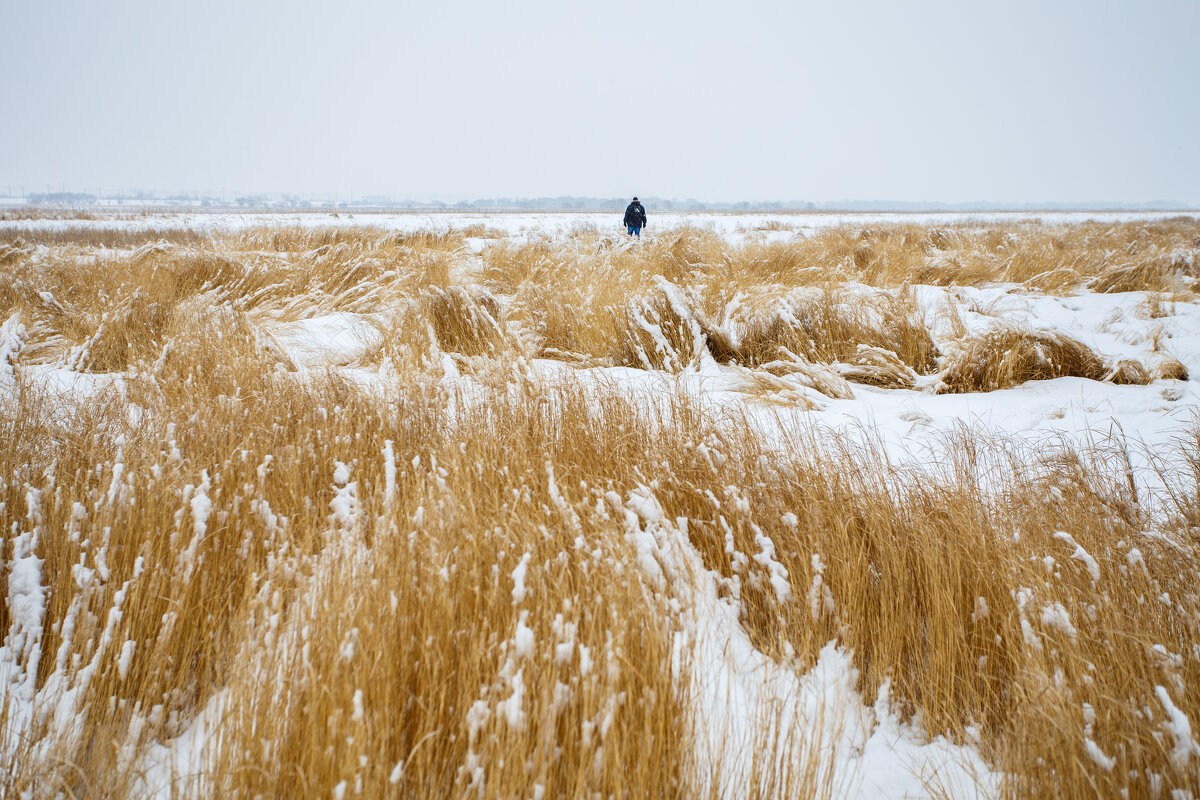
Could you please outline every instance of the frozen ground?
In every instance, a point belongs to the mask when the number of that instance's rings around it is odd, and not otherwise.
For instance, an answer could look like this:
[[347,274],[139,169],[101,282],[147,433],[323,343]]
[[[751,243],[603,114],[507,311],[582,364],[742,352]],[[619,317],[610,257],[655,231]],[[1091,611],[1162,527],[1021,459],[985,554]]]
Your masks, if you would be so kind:
[[[923,796],[937,786],[955,795],[996,793],[998,781],[971,747],[927,738],[891,715],[885,690],[876,698],[859,697],[850,658],[831,643],[812,672],[799,676],[756,651],[738,624],[735,608],[717,596],[715,577],[704,569],[677,522],[663,519],[652,498],[630,496],[629,530],[673,573],[677,596],[689,607],[692,624],[679,635],[677,647],[689,648],[700,662],[704,683],[696,688],[703,707],[697,732],[698,748],[727,765],[722,793],[735,796],[737,779],[752,770],[747,719],[778,713],[783,727],[796,714],[825,726],[825,749],[816,756],[829,767],[836,795],[863,797]],[[576,368],[555,360],[535,360],[534,374],[547,382],[566,378],[617,385],[652,402],[678,389],[695,394],[713,415],[748,415],[771,437],[811,424],[854,433],[882,445],[895,462],[936,469],[949,436],[962,428],[1026,440],[1033,447],[1058,440],[1081,442],[1123,434],[1143,487],[1160,485],[1151,455],[1182,435],[1200,414],[1196,381],[1158,380],[1144,386],[1115,385],[1076,378],[1031,382],[1010,389],[976,394],[936,394],[930,381],[914,390],[879,389],[855,383],[853,399],[833,399],[798,385],[772,395],[746,391],[746,370],[705,359],[676,375],[623,368]],[[918,287],[919,298],[935,340],[948,335],[941,322],[945,308],[954,307],[970,330],[978,331],[1002,321],[1071,334],[1106,357],[1154,362],[1156,342],[1181,361],[1192,375],[1200,374],[1200,305],[1192,300],[1174,302],[1166,316],[1152,316],[1144,293],[1042,295],[1014,285],[976,288]],[[377,215],[281,214],[257,215],[205,214],[155,215],[122,220],[45,220],[0,222],[0,229],[104,228],[143,229],[231,229],[265,225],[368,226],[389,230],[445,229],[479,225],[510,236],[560,236],[582,226],[618,229],[617,214],[464,214]],[[822,226],[898,222],[942,224],[967,220],[1119,221],[1157,215],[1048,213],[1042,214],[652,214],[649,234],[684,224],[712,228],[731,240],[750,236],[791,237]],[[343,369],[371,343],[375,330],[364,316],[342,313],[264,326],[301,370]],[[165,791],[154,782],[174,769],[185,774],[196,768],[203,720],[193,731],[144,755],[149,771],[145,792]],[[77,374],[56,366],[29,367],[27,376],[59,393],[87,393],[120,377]],[[369,386],[379,379],[373,371],[346,368],[344,373]],[[476,389],[471,377],[447,376],[468,396]],[[473,252],[490,246],[495,239],[488,234],[470,240]],[[813,756],[788,750],[777,757],[797,759]],[[459,280],[473,281],[469,268]]]

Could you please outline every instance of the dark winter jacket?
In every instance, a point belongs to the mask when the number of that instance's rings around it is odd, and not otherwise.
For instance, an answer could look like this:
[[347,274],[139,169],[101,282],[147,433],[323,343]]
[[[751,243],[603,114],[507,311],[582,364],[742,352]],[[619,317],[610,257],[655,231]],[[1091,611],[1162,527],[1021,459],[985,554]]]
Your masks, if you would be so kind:
[[640,202],[631,202],[625,211],[624,220],[625,226],[639,228],[645,227],[647,219],[644,207]]

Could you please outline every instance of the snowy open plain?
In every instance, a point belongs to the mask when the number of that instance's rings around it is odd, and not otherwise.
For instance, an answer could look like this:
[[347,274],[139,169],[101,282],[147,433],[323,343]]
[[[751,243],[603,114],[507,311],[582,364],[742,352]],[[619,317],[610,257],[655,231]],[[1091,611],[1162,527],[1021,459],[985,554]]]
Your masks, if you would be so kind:
[[[616,384],[629,391],[657,395],[683,385],[716,408],[760,417],[765,430],[797,419],[843,430],[857,429],[885,444],[896,459],[926,462],[947,433],[965,426],[981,432],[1019,436],[1036,443],[1064,436],[1080,440],[1122,432],[1138,452],[1142,443],[1150,450],[1164,446],[1195,422],[1198,398],[1194,381],[1156,381],[1140,387],[1069,378],[1033,382],[981,394],[936,394],[933,379],[917,390],[880,389],[856,384],[853,399],[831,399],[809,391],[816,408],[788,409],[788,403],[756,401],[741,391],[745,374],[702,357],[678,375],[625,368],[570,369],[571,376]],[[1154,363],[1165,349],[1194,375],[1200,367],[1200,305],[1189,291],[1170,301],[1170,313],[1159,312],[1147,292],[1092,293],[1085,288],[1049,296],[1016,283],[978,286],[916,286],[918,302],[936,344],[963,335],[946,327],[946,309],[953,309],[972,334],[1002,323],[1067,333],[1109,360],[1132,359]],[[558,240],[580,230],[610,234],[621,229],[617,215],[596,213],[446,213],[427,214],[227,213],[136,214],[108,219],[49,219],[0,221],[0,231],[13,235],[61,230],[169,231],[224,232],[262,228],[352,228],[381,233],[425,231],[481,231],[482,235],[466,236],[454,279],[465,286],[483,282],[484,264],[480,254],[500,241]],[[677,213],[654,215],[646,239],[669,235],[682,227],[714,232],[732,246],[748,241],[787,242],[833,226],[865,227],[895,224],[927,226],[1013,224],[1069,225],[1083,223],[1122,223],[1180,218],[1177,212],[1052,212],[932,213]],[[377,343],[378,331],[364,314],[336,312],[264,325],[297,365],[310,369],[346,367]],[[86,391],[109,376],[84,375],[49,365],[29,372],[58,391]],[[550,381],[565,368],[562,361],[536,359],[537,371]],[[375,375],[349,367],[344,373],[370,385]],[[877,291],[867,286],[845,285],[848,293]],[[1140,477],[1155,483],[1150,471]]]

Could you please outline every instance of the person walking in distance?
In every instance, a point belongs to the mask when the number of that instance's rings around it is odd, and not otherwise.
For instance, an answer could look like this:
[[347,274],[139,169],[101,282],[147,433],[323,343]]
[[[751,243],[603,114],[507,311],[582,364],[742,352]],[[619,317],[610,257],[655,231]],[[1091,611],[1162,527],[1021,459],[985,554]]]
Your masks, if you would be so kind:
[[627,228],[627,235],[640,237],[640,232],[647,222],[645,209],[636,196],[627,207],[624,217],[624,223]]

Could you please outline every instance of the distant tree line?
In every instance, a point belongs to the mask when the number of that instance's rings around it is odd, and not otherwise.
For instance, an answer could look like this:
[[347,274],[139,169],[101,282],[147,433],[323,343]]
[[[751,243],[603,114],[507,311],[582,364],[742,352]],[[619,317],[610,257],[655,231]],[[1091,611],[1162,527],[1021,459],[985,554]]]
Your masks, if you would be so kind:
[[97,198],[96,194],[65,192],[50,192],[48,193],[30,193],[26,198],[26,202],[34,204],[73,205],[84,205],[96,203]]
[[[629,201],[629,197],[613,198],[582,196],[547,196],[527,198],[498,197],[446,202],[437,200],[395,199],[387,195],[366,195],[350,200],[336,200],[330,197],[262,193],[238,195],[231,200],[193,193],[161,194],[142,191],[118,194],[105,194],[100,199],[95,193],[60,192],[30,193],[25,199],[30,204],[71,206],[123,204],[170,207],[179,206],[214,208],[319,210],[324,209],[375,211],[399,210],[410,211],[586,211],[621,212]],[[943,203],[922,201],[848,200],[827,202],[779,201],[702,202],[693,198],[682,199],[642,196],[642,202],[652,211],[723,211],[746,212],[797,211],[868,211],[891,212],[952,211],[1129,210],[1168,210],[1189,208],[1186,204],[1164,200],[1136,203],[1090,202],[1002,203],[986,202]]]

